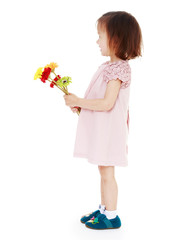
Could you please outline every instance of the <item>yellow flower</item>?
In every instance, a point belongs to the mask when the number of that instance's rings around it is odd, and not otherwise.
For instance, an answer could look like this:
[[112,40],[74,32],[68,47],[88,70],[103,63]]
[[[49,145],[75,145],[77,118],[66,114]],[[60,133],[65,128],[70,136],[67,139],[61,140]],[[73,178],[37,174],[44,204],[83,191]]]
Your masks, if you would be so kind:
[[45,67],[50,67],[53,71],[57,66],[58,68],[58,64],[53,62],[52,62],[51,63],[46,65]]
[[39,68],[38,68],[34,76],[34,80],[38,79],[36,78],[41,78],[43,70],[42,69],[44,68],[41,67]]

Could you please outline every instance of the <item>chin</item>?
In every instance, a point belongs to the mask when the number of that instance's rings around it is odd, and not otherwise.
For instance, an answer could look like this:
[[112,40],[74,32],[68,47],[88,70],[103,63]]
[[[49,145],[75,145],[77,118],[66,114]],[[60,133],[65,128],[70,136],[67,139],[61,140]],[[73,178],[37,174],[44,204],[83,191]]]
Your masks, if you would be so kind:
[[109,55],[105,52],[101,51],[101,55],[103,56],[107,56]]

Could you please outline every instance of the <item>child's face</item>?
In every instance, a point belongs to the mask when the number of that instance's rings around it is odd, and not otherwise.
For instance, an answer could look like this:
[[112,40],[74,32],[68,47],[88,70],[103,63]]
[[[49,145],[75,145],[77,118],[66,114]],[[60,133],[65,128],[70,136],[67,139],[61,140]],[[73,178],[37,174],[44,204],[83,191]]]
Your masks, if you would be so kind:
[[108,40],[106,32],[107,31],[103,31],[98,28],[97,30],[99,37],[99,39],[95,42],[99,45],[102,55],[105,56],[109,56]]

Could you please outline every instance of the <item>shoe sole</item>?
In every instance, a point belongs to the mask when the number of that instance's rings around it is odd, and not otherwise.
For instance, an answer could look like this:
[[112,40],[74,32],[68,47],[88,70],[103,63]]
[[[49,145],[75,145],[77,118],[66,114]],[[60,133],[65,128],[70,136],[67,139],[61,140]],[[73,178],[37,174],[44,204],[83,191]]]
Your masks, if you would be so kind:
[[117,229],[121,227],[120,225],[120,227],[112,228],[106,228],[100,229],[102,228],[98,229],[92,228],[86,225],[85,224],[86,227],[91,229],[98,230],[104,230],[113,229]]

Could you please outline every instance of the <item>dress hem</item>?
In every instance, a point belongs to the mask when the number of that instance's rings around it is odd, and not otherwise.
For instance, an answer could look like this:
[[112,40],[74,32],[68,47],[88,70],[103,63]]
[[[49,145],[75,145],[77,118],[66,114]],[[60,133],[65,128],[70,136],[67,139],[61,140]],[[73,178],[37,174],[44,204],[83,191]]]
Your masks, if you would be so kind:
[[118,163],[107,163],[109,162],[101,163],[103,162],[99,163],[95,162],[90,160],[90,156],[89,158],[86,154],[79,153],[75,153],[74,152],[73,157],[82,158],[86,158],[89,163],[101,166],[115,166],[124,167],[128,166],[128,162],[124,162],[120,164]]

